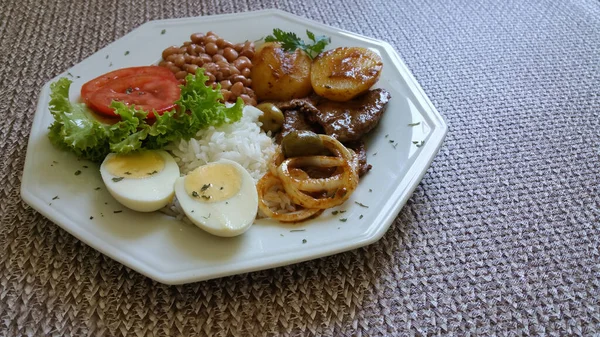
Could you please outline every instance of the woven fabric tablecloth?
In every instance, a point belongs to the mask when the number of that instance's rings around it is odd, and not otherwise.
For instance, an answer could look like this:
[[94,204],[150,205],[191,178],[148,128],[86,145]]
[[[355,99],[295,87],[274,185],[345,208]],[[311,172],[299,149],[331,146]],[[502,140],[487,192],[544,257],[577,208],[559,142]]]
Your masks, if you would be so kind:
[[[600,3],[596,0],[548,1],[313,1],[184,1],[65,1],[2,0],[0,12],[0,336],[130,336],[388,335],[600,335]],[[96,252],[21,202],[19,191],[27,144],[38,94],[43,83],[148,20],[248,11],[274,7],[334,26],[387,41],[395,47],[449,125],[449,133],[438,156],[386,235],[378,242],[364,248],[296,265],[181,286],[161,285]]]

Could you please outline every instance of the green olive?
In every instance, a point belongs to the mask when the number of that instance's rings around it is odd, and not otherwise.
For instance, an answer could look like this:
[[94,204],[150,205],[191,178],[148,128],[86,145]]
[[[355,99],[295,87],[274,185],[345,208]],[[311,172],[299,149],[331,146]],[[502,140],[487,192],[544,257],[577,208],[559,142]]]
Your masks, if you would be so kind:
[[321,155],[327,151],[320,137],[316,133],[309,131],[293,131],[288,134],[282,139],[281,144],[285,158],[305,156]]
[[272,134],[280,130],[284,122],[284,116],[281,110],[272,103],[262,103],[256,106],[256,107],[264,113],[259,117],[259,120],[262,124],[262,129],[266,132],[271,131]]

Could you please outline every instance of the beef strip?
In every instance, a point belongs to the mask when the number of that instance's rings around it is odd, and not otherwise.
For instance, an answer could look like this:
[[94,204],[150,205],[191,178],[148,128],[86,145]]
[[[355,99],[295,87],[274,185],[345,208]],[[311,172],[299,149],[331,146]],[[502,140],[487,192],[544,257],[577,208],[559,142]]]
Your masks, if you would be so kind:
[[[374,89],[359,97],[346,102],[336,102],[324,99],[319,101],[316,106],[316,110],[311,109],[307,109],[310,121],[320,124],[324,129],[325,133],[337,139],[342,142],[348,142],[358,140],[376,126],[381,118],[391,96],[385,89]],[[307,105],[306,101],[302,104]]]
[[354,141],[350,143],[345,144],[346,147],[351,149],[357,154],[359,163],[359,176],[362,176],[368,172],[372,167],[371,165],[367,163],[367,156],[365,144],[362,140],[357,140],[359,141]]
[[310,96],[305,98],[292,99],[288,101],[273,102],[274,105],[278,107],[281,111],[292,110],[297,110],[301,111],[308,116],[311,115],[316,114],[319,112],[316,107],[319,102],[322,98],[314,94]]

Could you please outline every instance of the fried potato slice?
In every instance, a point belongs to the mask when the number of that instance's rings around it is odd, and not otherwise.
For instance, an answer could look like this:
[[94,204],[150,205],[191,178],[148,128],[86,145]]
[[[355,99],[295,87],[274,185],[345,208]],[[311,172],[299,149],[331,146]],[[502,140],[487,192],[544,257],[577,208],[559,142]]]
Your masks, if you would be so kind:
[[279,44],[269,42],[259,47],[256,52],[252,60],[253,65],[250,77],[252,81],[252,88],[256,94],[259,101],[266,100],[274,100],[283,101],[295,98],[300,98],[308,96],[312,91],[310,75],[312,61],[308,55],[302,50],[297,50],[292,53],[285,52]]
[[372,85],[376,83],[382,70],[383,64],[381,57],[374,52],[366,48],[356,47],[342,47],[324,52],[318,55],[313,61],[311,72],[311,83],[313,89],[318,95],[334,101],[347,101],[369,90]]

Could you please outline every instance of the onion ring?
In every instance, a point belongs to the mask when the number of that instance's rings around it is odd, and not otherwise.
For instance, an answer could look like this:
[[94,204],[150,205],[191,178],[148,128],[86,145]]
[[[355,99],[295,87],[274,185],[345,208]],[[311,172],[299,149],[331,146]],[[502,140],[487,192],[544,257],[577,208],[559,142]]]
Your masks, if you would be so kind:
[[308,209],[304,208],[293,212],[285,213],[272,211],[264,201],[263,197],[272,186],[279,184],[282,182],[275,176],[268,171],[259,181],[257,184],[257,190],[259,195],[258,204],[259,209],[267,216],[282,222],[297,222],[319,214],[324,210],[318,209]]

